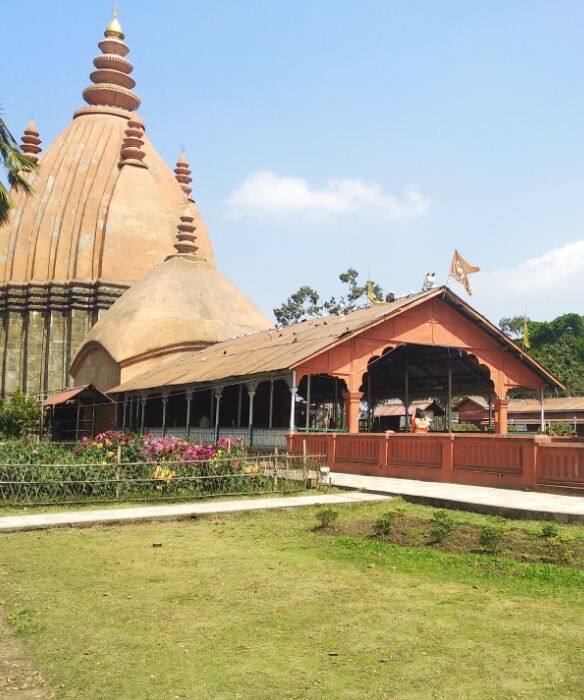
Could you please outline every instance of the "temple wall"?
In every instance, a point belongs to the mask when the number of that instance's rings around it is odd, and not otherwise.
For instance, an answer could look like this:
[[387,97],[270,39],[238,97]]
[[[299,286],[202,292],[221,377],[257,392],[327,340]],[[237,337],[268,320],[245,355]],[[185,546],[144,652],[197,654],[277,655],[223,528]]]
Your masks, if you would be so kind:
[[106,286],[98,284],[73,286],[59,285],[25,286],[7,286],[0,288],[0,395],[8,396],[20,391],[38,395],[48,395],[75,384],[69,372],[70,365],[76,351],[91,327],[97,321],[99,314],[106,310],[126,288],[121,286]]

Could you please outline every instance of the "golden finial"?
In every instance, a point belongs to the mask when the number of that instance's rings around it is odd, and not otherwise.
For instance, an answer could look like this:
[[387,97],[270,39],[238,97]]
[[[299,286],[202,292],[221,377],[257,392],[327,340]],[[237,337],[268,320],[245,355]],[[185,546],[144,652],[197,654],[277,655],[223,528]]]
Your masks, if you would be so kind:
[[118,1],[116,1],[113,6],[112,11],[113,16],[112,19],[107,26],[104,34],[107,38],[113,36],[123,40],[125,37],[121,25],[118,19],[120,10]]

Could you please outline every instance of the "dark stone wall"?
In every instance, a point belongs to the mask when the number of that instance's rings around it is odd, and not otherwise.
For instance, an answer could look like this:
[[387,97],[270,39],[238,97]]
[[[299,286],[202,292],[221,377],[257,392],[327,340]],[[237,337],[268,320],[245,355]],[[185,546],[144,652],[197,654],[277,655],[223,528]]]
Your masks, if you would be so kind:
[[107,285],[98,282],[89,284],[6,285],[0,288],[0,396],[10,396],[18,390],[42,396],[46,396],[73,385],[73,380],[70,374],[70,365],[77,349],[93,324],[97,321],[99,314],[108,308],[119,297],[126,287],[122,285]]

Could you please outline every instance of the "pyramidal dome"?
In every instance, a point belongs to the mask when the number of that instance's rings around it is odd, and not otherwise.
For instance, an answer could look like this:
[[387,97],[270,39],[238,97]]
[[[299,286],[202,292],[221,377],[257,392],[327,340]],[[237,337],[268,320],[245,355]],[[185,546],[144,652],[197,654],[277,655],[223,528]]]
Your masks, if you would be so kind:
[[[70,366],[77,347],[98,319],[127,288],[162,263],[172,246],[177,221],[186,209],[196,231],[197,245],[196,268],[205,279],[216,274],[214,256],[206,226],[191,195],[191,169],[182,153],[173,172],[164,162],[148,138],[145,122],[136,112],[140,105],[123,30],[116,16],[105,30],[88,84],[82,94],[87,105],[75,111],[72,121],[47,149],[41,149],[41,133],[33,121],[25,129],[21,149],[38,161],[38,170],[29,176],[34,195],[14,194],[15,206],[9,221],[0,228],[0,311],[4,321],[0,330],[1,373],[0,392],[3,396],[20,390],[44,395],[71,385]],[[256,327],[258,310],[253,307],[256,321],[242,327]],[[206,343],[214,334],[201,333]],[[37,123],[42,116],[37,109]]]

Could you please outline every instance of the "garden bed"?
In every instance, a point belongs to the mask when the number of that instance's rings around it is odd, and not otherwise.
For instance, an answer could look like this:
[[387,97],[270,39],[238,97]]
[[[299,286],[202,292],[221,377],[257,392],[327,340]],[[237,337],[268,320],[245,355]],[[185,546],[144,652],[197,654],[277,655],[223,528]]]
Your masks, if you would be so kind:
[[320,525],[313,530],[321,535],[341,537],[355,537],[383,542],[396,546],[432,548],[444,552],[458,554],[492,554],[521,562],[553,563],[580,569],[584,569],[584,540],[581,529],[572,531],[548,522],[539,523],[526,529],[503,518],[483,518],[477,523],[460,521],[460,514],[453,516],[447,511],[424,507],[418,515],[408,512],[413,506],[406,506],[401,499],[394,499],[393,505],[375,519],[350,519],[337,524],[338,509],[332,509],[333,515],[324,515],[326,521],[323,526],[323,511],[319,514]]

